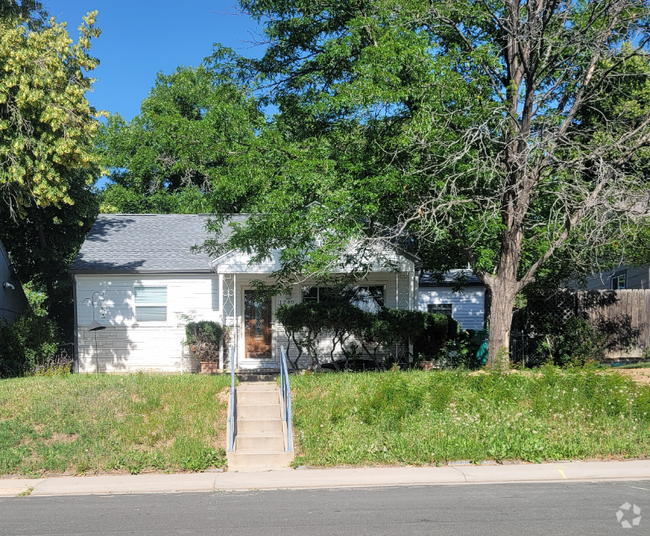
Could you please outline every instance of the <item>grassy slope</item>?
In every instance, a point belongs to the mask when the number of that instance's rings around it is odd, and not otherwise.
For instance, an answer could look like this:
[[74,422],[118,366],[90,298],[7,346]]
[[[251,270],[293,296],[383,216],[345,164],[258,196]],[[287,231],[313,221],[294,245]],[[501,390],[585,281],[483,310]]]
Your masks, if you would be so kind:
[[115,470],[124,470],[135,473],[145,470],[200,470],[225,464],[224,453],[220,445],[225,442],[226,400],[219,392],[229,384],[230,378],[219,376],[135,374],[131,375],[72,375],[51,378],[37,377],[0,380],[0,474],[87,473]]
[[356,464],[435,463],[457,460],[516,460],[535,461],[598,457],[637,457],[650,455],[650,388],[637,385],[617,374],[604,374],[593,371],[563,372],[548,367],[538,374],[471,374],[456,371],[392,373],[334,374],[293,377],[295,434],[299,444],[297,463],[316,465]]

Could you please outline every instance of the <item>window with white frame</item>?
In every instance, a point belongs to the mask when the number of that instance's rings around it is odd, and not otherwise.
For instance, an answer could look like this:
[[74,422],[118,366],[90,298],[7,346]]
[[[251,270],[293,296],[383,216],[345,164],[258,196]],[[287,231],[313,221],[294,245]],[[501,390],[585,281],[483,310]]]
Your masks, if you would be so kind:
[[611,289],[616,290],[621,289],[626,289],[626,271],[618,272],[613,275],[611,279]]
[[334,289],[327,287],[320,287],[315,286],[311,287],[303,287],[302,292],[302,301],[309,303],[315,303],[328,301],[332,301],[334,294]]
[[428,304],[428,313],[443,314],[447,316],[452,317],[453,308],[451,303],[444,303],[440,304]]
[[[356,306],[364,310],[372,312],[377,312],[380,308],[384,306],[384,286],[359,286],[351,289],[351,302]],[[313,303],[332,301],[336,298],[335,289],[328,287],[320,287],[315,286],[311,287],[303,287],[302,294],[302,302]]]
[[384,306],[384,286],[360,286],[354,288],[354,296],[352,299],[352,303],[356,306],[365,311],[376,313]]
[[136,321],[141,322],[165,322],[167,319],[167,287],[163,286],[135,286],[134,290],[136,317]]

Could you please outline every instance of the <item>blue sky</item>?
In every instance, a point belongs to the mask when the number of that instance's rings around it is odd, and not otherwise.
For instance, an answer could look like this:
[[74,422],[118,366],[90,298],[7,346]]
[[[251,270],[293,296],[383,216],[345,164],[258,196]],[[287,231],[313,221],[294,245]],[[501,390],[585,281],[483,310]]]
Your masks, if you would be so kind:
[[102,34],[92,45],[91,53],[101,61],[100,65],[92,74],[97,80],[93,92],[88,95],[89,102],[98,109],[120,114],[128,120],[138,114],[141,101],[147,96],[158,72],[171,73],[178,65],[195,66],[211,53],[214,43],[220,43],[245,56],[261,56],[263,48],[252,43],[260,38],[260,28],[251,18],[239,14],[234,0],[189,0],[185,2],[162,0],[43,0],[44,7],[59,21],[66,21],[72,38],[76,41],[78,35],[77,28],[87,11],[98,10],[97,26],[102,29]]

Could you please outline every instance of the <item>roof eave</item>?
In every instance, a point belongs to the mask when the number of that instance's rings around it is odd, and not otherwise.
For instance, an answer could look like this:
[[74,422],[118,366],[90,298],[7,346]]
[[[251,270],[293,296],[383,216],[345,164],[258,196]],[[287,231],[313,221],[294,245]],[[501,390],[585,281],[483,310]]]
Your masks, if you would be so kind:
[[211,269],[208,268],[204,269],[191,269],[163,270],[132,270],[110,269],[71,269],[70,273],[74,275],[85,274],[158,274],[156,275],[164,274],[171,274],[175,275],[182,274],[210,274],[214,272]]

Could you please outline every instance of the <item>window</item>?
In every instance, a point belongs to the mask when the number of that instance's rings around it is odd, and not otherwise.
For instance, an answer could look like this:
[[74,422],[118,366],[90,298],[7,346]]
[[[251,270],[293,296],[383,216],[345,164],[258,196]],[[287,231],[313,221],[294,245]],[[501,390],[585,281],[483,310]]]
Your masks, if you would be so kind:
[[315,303],[319,302],[332,301],[334,294],[334,289],[327,287],[317,287],[303,287],[302,296],[302,301]]
[[365,311],[376,313],[384,306],[384,286],[361,286],[355,288],[355,293],[352,302],[354,305]]
[[428,313],[443,314],[449,317],[452,317],[452,312],[453,308],[451,303],[446,303],[442,304],[428,304]]
[[141,322],[148,322],[152,321],[165,322],[167,318],[167,287],[144,287],[134,287],[135,302],[136,308],[136,321]]
[[622,289],[626,289],[626,272],[618,272],[613,275],[611,279],[611,287],[613,290]]
[[[371,312],[378,312],[379,309],[384,306],[384,286],[360,286],[350,289],[351,301],[354,305],[364,310]],[[335,289],[327,287],[303,287],[302,296],[302,301],[307,303],[312,302],[312,303],[332,301],[335,297]]]

